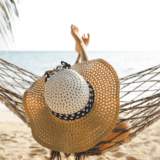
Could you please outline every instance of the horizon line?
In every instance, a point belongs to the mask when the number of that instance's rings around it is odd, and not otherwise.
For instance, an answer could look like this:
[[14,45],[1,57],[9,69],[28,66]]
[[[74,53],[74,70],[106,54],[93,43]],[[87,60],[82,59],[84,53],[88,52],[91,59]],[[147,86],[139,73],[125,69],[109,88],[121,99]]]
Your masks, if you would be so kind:
[[[16,51],[0,51],[1,52],[77,52],[73,50],[65,50],[67,51],[63,50],[49,50],[51,51],[45,50],[47,51],[43,50],[44,51],[40,50],[30,50],[26,51],[22,50],[16,50],[18,51],[14,50]],[[158,51],[153,51],[155,50],[150,51],[142,50],[144,51],[139,50],[141,51],[136,50],[134,51],[127,50],[129,51],[118,51],[114,50],[116,51],[102,50],[98,50],[94,51],[96,50],[92,51],[94,50],[90,50],[86,52],[160,52],[160,50]]]

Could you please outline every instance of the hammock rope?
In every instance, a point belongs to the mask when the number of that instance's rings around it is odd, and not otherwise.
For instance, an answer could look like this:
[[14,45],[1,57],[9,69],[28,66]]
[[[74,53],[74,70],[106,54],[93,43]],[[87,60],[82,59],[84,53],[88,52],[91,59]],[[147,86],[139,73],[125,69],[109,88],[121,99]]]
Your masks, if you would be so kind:
[[20,118],[21,118],[23,122],[30,126],[30,124],[23,107],[22,102],[22,97],[24,92],[29,86],[33,84],[33,82],[39,78],[40,77],[36,75],[17,66],[6,61],[2,59],[0,59],[0,101],[5,104],[8,108]]
[[[134,137],[139,133],[143,131],[144,129],[152,124],[160,118],[160,64],[151,68],[145,70],[125,77],[120,79],[120,106],[119,119],[117,125],[123,122],[129,122],[131,126],[127,129],[123,129],[119,130],[114,128],[114,132],[120,132],[120,134],[108,141],[98,143],[95,147],[92,148],[87,151],[81,153],[80,152],[81,156],[96,155],[100,154],[99,147],[103,144],[111,143],[115,139],[124,133],[131,131],[129,136],[126,139],[116,142],[111,146],[104,150],[104,152],[109,151],[109,150],[121,145],[126,142],[126,140],[130,139]],[[32,83],[40,77],[36,75],[19,67],[8,62],[0,58],[0,101],[3,103],[13,112],[25,123],[30,127],[30,123],[27,117],[22,104],[22,96],[24,92]],[[80,156],[78,153],[76,157]]]

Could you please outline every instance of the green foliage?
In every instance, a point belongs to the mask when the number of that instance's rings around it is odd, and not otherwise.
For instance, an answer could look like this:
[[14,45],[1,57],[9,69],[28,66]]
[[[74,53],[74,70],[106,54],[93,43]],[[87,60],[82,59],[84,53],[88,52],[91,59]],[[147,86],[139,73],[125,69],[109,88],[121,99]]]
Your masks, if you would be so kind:
[[3,48],[5,48],[9,46],[11,40],[12,41],[13,41],[12,26],[12,21],[15,17],[19,17],[19,13],[18,12],[16,2],[17,4],[17,0],[0,0],[0,51]]

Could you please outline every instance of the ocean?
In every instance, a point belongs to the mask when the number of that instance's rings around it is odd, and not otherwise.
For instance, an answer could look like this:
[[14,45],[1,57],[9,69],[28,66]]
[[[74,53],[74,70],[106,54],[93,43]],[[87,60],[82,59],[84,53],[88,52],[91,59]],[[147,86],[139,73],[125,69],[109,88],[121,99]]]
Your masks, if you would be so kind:
[[[54,68],[58,65],[59,65],[62,60],[72,65],[75,63],[78,54],[74,51],[13,51],[7,52],[1,51],[0,54],[0,58],[5,60],[33,73],[37,75],[42,76],[46,70],[50,70]],[[158,52],[151,52],[125,51],[124,52],[120,51],[89,51],[88,53],[89,59],[94,59],[101,58],[105,60],[112,65],[117,72],[119,78],[125,77],[126,76],[143,70],[154,66],[160,64],[160,51]],[[4,105],[0,105],[0,111],[8,111],[8,110]]]

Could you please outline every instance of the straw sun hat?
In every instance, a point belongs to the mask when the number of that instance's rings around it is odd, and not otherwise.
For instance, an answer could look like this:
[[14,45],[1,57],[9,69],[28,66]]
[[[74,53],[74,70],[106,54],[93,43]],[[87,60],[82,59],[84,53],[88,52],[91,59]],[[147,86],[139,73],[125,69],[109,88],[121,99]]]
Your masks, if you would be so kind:
[[57,68],[54,73],[50,74],[48,73],[39,79],[24,93],[23,100],[23,104],[31,125],[32,134],[36,141],[43,146],[52,150],[67,153],[77,153],[88,150],[104,139],[114,128],[118,119],[119,107],[119,79],[113,67],[105,61],[100,59],[88,61],[73,65],[71,68],[64,63],[62,63],[62,67]]

